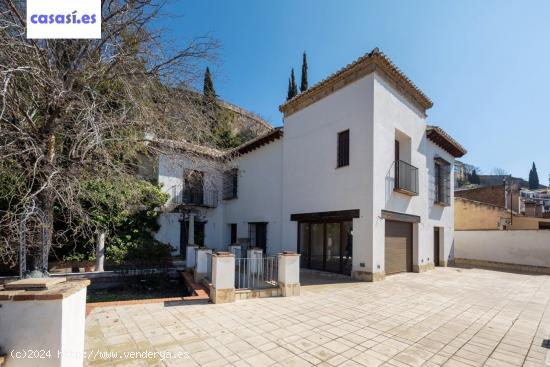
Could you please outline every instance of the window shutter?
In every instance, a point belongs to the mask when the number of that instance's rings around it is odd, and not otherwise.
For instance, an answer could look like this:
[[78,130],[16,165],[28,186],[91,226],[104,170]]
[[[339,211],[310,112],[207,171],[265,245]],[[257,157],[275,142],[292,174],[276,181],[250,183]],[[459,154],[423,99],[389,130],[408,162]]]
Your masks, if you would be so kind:
[[238,169],[232,169],[224,172],[223,185],[223,199],[228,200],[237,198],[238,190]]
[[349,165],[349,130],[338,133],[337,160],[337,167],[340,167]]

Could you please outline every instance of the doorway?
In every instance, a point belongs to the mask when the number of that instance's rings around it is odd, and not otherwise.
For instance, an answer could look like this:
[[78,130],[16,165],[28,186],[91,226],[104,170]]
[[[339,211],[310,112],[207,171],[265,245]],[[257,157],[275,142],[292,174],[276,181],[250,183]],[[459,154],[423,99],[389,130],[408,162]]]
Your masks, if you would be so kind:
[[[185,260],[187,250],[186,249],[188,244],[189,228],[189,220],[180,220],[180,254]],[[206,222],[200,222],[195,219],[194,226],[194,244],[200,246],[204,246],[205,236],[205,226]]]
[[299,222],[298,227],[299,232],[298,237],[298,251],[301,255],[301,266],[306,268],[344,274],[351,275],[353,246],[352,221],[340,221],[338,222]]
[[389,275],[390,274],[405,272],[411,272],[413,267],[412,261],[413,245],[413,228],[412,223],[386,220],[385,223],[385,273]]
[[438,227],[434,227],[434,266],[440,266],[440,228]]

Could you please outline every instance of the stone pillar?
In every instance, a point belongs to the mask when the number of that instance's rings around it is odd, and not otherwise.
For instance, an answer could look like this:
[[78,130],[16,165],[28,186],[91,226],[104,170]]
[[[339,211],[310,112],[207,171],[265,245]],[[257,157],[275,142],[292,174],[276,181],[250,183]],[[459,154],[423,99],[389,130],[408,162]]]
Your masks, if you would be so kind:
[[195,268],[195,262],[196,256],[195,258],[196,249],[199,247],[195,245],[187,245],[186,250],[186,267],[188,271],[189,271]]
[[195,252],[195,260],[194,277],[197,282],[201,280],[207,276],[208,270],[211,264],[209,264],[210,258],[207,254],[211,255],[213,250],[203,247],[198,247]]
[[195,214],[191,213],[189,214],[188,215],[188,244],[190,245],[194,245],[195,243],[194,225],[195,221]]
[[232,244],[228,246],[228,251],[234,255],[237,259],[237,257],[241,257],[241,252],[242,250],[240,245],[236,244]]
[[278,278],[279,286],[281,289],[283,297],[294,296],[300,296],[300,255],[293,252],[284,252],[278,255]]
[[218,252],[212,255],[212,282],[210,290],[210,297],[213,303],[227,303],[235,301],[235,257],[232,253],[226,252]]
[[[39,366],[44,367],[83,366],[85,327],[86,289],[91,281],[83,280],[67,282],[64,278],[36,278],[31,280],[27,279],[7,284],[13,288],[0,291],[0,345],[6,356],[6,366],[13,367]],[[51,354],[42,359],[31,358],[23,355],[24,351],[43,351]],[[29,288],[31,282],[34,287],[39,283],[43,288]]]

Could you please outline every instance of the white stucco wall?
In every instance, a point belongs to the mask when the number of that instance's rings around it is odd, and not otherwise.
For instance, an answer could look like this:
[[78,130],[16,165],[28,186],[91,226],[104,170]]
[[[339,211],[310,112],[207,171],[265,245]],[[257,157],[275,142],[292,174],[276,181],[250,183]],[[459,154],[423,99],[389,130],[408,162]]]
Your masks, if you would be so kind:
[[451,197],[449,206],[443,206],[435,203],[435,163],[434,159],[437,157],[444,159],[451,164],[450,171],[452,176],[454,171],[454,157],[450,154],[427,139],[425,139],[428,180],[428,212],[426,234],[425,249],[424,253],[429,255],[430,262],[433,262],[434,257],[433,250],[433,227],[439,227],[443,230],[440,234],[440,261],[451,261],[454,257],[453,243],[454,241],[454,179],[450,176],[450,191]]
[[455,253],[455,257],[465,259],[490,261],[503,263],[546,267],[550,267],[550,231],[540,230],[514,230],[510,231],[490,230],[478,231],[456,231],[454,240]]
[[[433,263],[434,251],[434,226],[443,227],[443,237],[442,260],[450,258],[453,228],[453,208],[434,205],[435,173],[434,157],[439,156],[453,164],[454,158],[427,139],[425,116],[397,91],[382,77],[377,74],[374,80],[374,136],[373,147],[375,159],[373,166],[373,185],[374,189],[373,200],[373,235],[374,247],[373,260],[376,271],[384,271],[385,255],[384,247],[385,229],[385,220],[380,217],[382,210],[420,216],[420,223],[414,225],[413,265],[423,265]],[[409,140],[400,146],[400,158],[418,169],[418,196],[411,196],[394,192],[394,142],[397,136],[399,141],[404,135]]]
[[[83,366],[83,361],[85,326],[86,287],[64,299],[44,301],[0,301],[0,344],[4,352],[8,354],[6,367],[34,367],[38,366],[51,367],[62,367]],[[16,355],[11,353],[30,351],[46,351],[50,353],[51,358],[24,358],[22,354]],[[39,354],[45,357],[47,354]]]
[[156,240],[162,243],[171,245],[173,249],[173,255],[180,255],[180,223],[181,213],[161,213],[158,218],[157,221],[160,227],[154,236]]
[[[453,165],[455,158],[426,138],[426,116],[413,105],[380,75],[373,73],[356,81],[285,118],[283,138],[241,156],[233,163],[239,168],[238,199],[221,200],[221,179],[219,183],[220,203],[217,209],[207,211],[206,243],[209,247],[226,249],[230,236],[229,223],[237,223],[238,238],[248,238],[248,222],[267,222],[267,252],[271,254],[286,250],[297,250],[297,223],[290,220],[291,214],[360,209],[360,217],[353,220],[353,271],[383,273],[385,261],[385,220],[381,216],[383,210],[419,216],[420,223],[414,225],[413,265],[426,265],[434,262],[434,226],[441,227],[440,260],[450,260],[453,256],[453,199],[448,207],[434,205],[435,173],[434,157],[441,157]],[[402,141],[400,158],[418,168],[418,196],[410,196],[394,191],[394,142],[397,136]],[[160,162],[159,181],[169,187],[181,183],[184,163],[166,158]],[[350,166],[337,168],[337,133],[350,129]],[[159,240],[179,247],[179,222],[174,230],[161,229],[157,235]],[[168,226],[173,226],[174,219],[165,214],[160,220]],[[451,178],[451,195],[454,183]]]
[[[215,208],[197,208],[198,216],[206,220],[205,229],[205,245],[213,249],[225,249],[222,230],[223,226],[222,183],[222,173],[225,167],[219,163],[199,157],[193,159],[177,155],[163,155],[159,156],[158,180],[163,190],[171,196],[169,200],[170,201],[174,192],[174,186],[179,189],[175,191],[181,191],[184,180],[184,170],[187,169],[204,172],[204,191],[217,190],[218,198],[218,206]],[[158,221],[161,226],[160,230],[155,234],[155,239],[163,243],[170,244],[174,249],[173,254],[179,254],[180,240],[180,222],[181,214],[167,212],[160,215]]]
[[282,197],[282,140],[276,140],[253,151],[240,156],[235,163],[239,167],[238,186],[238,199],[223,200],[224,211],[223,242],[226,247],[230,241],[230,234],[229,223],[237,223],[237,238],[249,238],[249,232],[248,223],[255,222],[267,222],[267,254],[275,254],[281,251],[281,219]]
[[[426,243],[425,223],[427,216],[427,198],[428,194],[426,164],[426,159],[423,143],[425,136],[426,123],[422,114],[410,105],[406,99],[377,74],[374,81],[374,135],[373,148],[375,158],[373,168],[374,191],[373,218],[373,240],[375,244],[373,256],[375,271],[384,272],[385,256],[384,246],[385,236],[385,221],[381,216],[382,209],[421,217],[421,223],[414,226],[415,243]],[[395,140],[398,135],[405,136],[410,140],[410,144],[401,144],[400,158],[418,169],[418,196],[410,196],[392,191],[394,187],[394,178]],[[413,246],[413,264],[418,265],[427,254],[423,246]]]
[[[297,223],[290,221],[290,214],[356,209],[360,209],[360,218],[353,220],[353,268],[359,268],[359,264],[370,258],[369,224],[372,220],[372,166],[373,162],[372,133],[373,75],[371,74],[339,90],[317,102],[287,117],[284,124],[283,155],[283,206],[282,210],[283,230],[283,245],[285,250],[297,250]],[[350,166],[337,168],[337,133],[350,129]]]

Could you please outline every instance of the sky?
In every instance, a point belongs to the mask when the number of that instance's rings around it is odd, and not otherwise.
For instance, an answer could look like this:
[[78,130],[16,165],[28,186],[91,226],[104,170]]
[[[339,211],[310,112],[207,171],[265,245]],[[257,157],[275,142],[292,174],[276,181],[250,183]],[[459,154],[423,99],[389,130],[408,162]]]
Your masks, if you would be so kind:
[[309,86],[313,85],[376,47],[386,54],[435,104],[428,112],[428,123],[440,126],[467,148],[468,154],[461,160],[479,167],[484,174],[490,174],[498,167],[515,176],[527,178],[532,162],[536,163],[540,182],[547,185],[550,172],[550,52],[550,1],[472,0],[276,0],[172,0],[163,11],[170,15],[159,23],[165,35],[183,46],[188,39],[206,35],[215,39],[221,44],[216,61],[210,64],[216,91],[221,98],[258,114],[275,126],[282,126],[282,116],[277,107],[285,100],[291,67],[295,69],[299,84],[302,52],[307,51],[309,70]]

